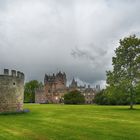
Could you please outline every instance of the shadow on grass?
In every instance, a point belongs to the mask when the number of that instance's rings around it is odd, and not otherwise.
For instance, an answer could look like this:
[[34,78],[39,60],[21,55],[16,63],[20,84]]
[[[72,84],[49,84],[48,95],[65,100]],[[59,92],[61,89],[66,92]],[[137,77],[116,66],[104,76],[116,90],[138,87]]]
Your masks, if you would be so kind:
[[140,111],[140,106],[136,105],[133,106],[133,110],[132,108],[131,110],[129,105],[96,105],[94,106],[104,107],[108,110],[112,110],[116,111],[114,110],[123,111],[131,111],[129,112],[133,111],[131,112],[136,111]]
[[30,110],[28,109],[24,109],[23,111],[11,112],[4,112],[0,113],[0,115],[17,115],[26,114],[30,112]]
[[125,111],[131,111],[129,112],[137,111],[138,112],[139,111],[140,113],[140,108],[133,107],[135,108],[131,109],[128,107],[129,108],[125,108],[121,107],[123,108],[120,107],[118,108],[114,108],[114,110]]

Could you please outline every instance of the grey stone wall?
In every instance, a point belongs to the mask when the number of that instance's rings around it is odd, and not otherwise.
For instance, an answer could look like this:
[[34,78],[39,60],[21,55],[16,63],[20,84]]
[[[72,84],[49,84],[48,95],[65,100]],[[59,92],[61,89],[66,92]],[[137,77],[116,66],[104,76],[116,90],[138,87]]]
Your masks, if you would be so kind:
[[36,89],[35,94],[35,103],[47,103],[47,97],[45,91],[45,89],[43,88],[38,88],[40,89]]
[[23,110],[24,90],[24,75],[23,73],[18,71],[17,73],[14,69],[13,71],[12,69],[11,74],[9,74],[9,70],[8,69],[4,69],[4,74],[2,75],[0,75],[0,112],[14,112],[21,111]]

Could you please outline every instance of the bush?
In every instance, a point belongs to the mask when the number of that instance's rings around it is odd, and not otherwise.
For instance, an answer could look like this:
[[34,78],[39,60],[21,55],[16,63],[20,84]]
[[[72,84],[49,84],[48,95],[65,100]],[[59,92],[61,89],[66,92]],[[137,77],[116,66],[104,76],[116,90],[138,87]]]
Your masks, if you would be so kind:
[[85,98],[84,97],[79,91],[75,90],[76,91],[72,91],[64,95],[64,103],[67,104],[84,104],[85,102]]

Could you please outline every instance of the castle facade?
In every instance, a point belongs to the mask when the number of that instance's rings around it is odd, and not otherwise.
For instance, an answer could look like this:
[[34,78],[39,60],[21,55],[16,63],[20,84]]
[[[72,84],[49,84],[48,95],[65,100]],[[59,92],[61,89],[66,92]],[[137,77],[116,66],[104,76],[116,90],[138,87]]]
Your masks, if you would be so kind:
[[78,86],[77,82],[74,78],[68,88],[66,84],[67,82],[66,74],[61,72],[58,72],[58,73],[51,75],[49,75],[45,74],[44,81],[44,85],[43,89],[42,87],[36,90],[35,95],[35,102],[38,103],[63,103],[63,97],[65,93],[66,95],[69,91],[78,90],[84,95],[85,99],[85,103],[91,104],[92,102],[93,104],[93,100],[96,93],[96,90],[92,88],[89,85],[88,87],[84,86]]

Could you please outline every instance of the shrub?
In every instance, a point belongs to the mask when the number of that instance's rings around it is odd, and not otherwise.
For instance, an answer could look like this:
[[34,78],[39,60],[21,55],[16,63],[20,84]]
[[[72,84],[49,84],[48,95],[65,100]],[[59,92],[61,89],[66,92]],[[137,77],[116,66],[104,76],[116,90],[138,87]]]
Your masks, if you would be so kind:
[[64,103],[67,104],[84,104],[85,102],[85,98],[84,97],[79,91],[75,90],[76,91],[72,91],[64,95]]

